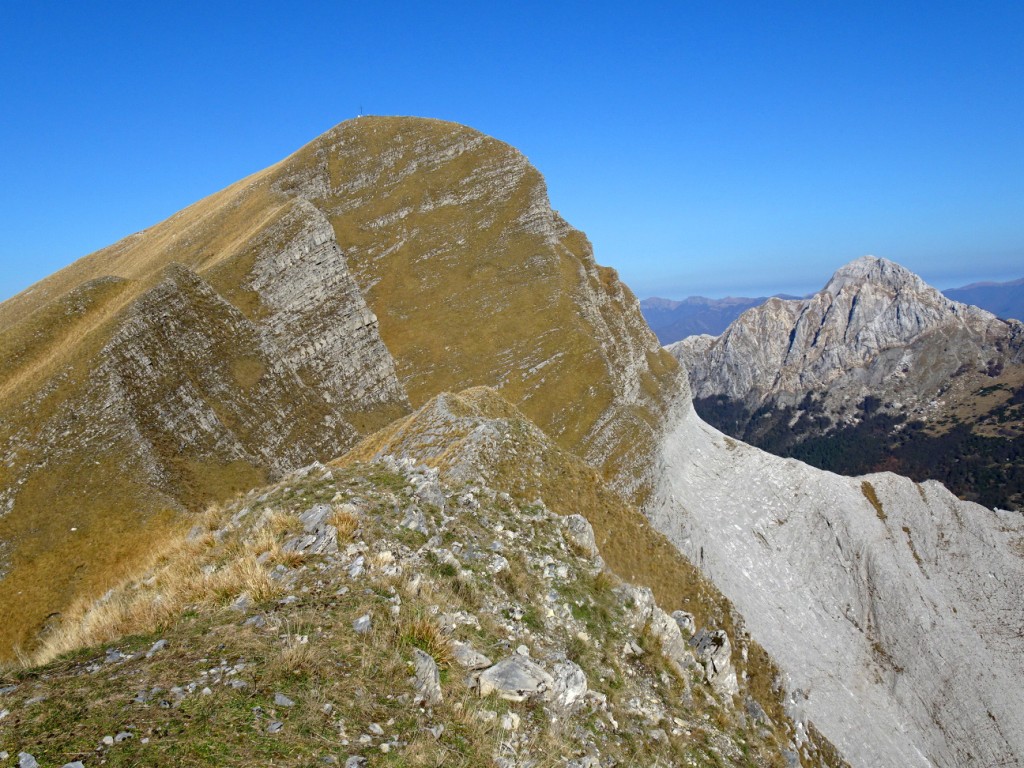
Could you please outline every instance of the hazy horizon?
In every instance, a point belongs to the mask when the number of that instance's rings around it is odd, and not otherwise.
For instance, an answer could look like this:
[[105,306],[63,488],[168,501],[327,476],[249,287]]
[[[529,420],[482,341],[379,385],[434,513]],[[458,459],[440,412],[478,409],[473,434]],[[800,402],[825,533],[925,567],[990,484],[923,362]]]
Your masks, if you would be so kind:
[[[835,270],[822,275],[822,279],[818,283],[809,282],[777,288],[770,283],[766,289],[763,284],[755,284],[746,291],[742,290],[743,283],[738,283],[739,289],[730,289],[711,282],[712,289],[705,293],[686,292],[685,286],[673,286],[666,280],[663,284],[671,287],[661,289],[666,293],[644,292],[627,283],[639,299],[658,298],[680,301],[687,298],[698,297],[711,299],[768,297],[783,294],[803,297],[816,293],[822,289]],[[931,280],[925,275],[920,275],[928,284],[942,291],[963,288],[978,283],[1006,283],[1024,279],[1024,267],[1015,272],[993,278],[985,276],[972,278],[973,272],[964,273],[969,276],[959,279],[951,277],[939,282]],[[843,265],[837,264],[836,269]]]

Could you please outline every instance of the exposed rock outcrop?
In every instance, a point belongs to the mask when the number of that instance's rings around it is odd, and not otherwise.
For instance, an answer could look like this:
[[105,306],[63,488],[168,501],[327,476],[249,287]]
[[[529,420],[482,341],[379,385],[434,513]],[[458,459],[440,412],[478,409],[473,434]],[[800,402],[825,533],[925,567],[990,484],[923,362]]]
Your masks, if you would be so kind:
[[[151,764],[172,753],[179,762],[247,765],[266,760],[307,764],[371,765],[380,760],[402,764],[461,762],[472,766],[532,764],[540,752],[552,764],[584,766],[697,764],[777,766],[796,753],[799,726],[784,717],[752,725],[746,711],[727,706],[710,686],[693,685],[692,696],[654,643],[638,655],[622,656],[618,650],[631,639],[632,591],[573,542],[564,518],[536,501],[521,504],[502,488],[477,483],[448,486],[433,468],[388,456],[373,464],[311,465],[208,513],[186,540],[163,542],[152,564],[65,620],[61,639],[51,638],[41,662],[72,649],[74,653],[8,680],[0,671],[0,753],[29,749],[42,765],[59,765],[74,757],[94,762]],[[306,530],[349,513],[360,518],[359,528],[346,527],[338,547],[318,552],[287,549],[296,528]],[[842,768],[823,742],[800,749],[803,766]],[[399,521],[410,506],[419,505],[434,536],[405,529]],[[146,629],[154,611],[162,615],[160,641],[130,633]],[[418,491],[431,485],[447,502],[440,506],[421,502]],[[54,719],[87,707],[89,714],[56,729]],[[507,555],[505,570],[496,579],[491,563],[499,551]],[[483,669],[475,675],[460,674],[466,666]],[[196,709],[206,716],[196,727]]]
[[493,694],[512,702],[521,702],[531,698],[539,700],[550,699],[555,679],[539,665],[522,655],[515,654],[500,661],[480,674],[478,681],[480,696],[486,696]]
[[[808,716],[854,766],[959,766],[1020,765],[1024,754],[1024,695],[1016,682],[1024,673],[1024,618],[1017,597],[1024,588],[1024,521],[1018,513],[998,512],[958,500],[936,482],[919,485],[890,473],[849,479],[759,451],[721,435],[688,408],[679,413],[662,449],[662,485],[648,511],[652,521],[738,605],[753,636],[760,639],[788,676],[795,717]],[[707,662],[716,666],[712,647]]]

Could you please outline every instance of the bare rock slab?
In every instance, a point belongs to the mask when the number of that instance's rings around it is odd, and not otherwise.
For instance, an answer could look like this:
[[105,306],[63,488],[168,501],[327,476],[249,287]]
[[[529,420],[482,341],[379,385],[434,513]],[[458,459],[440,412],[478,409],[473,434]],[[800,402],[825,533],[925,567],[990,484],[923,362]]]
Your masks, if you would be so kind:
[[504,659],[481,673],[479,680],[479,689],[481,697],[493,693],[504,699],[515,702],[522,702],[529,698],[547,698],[554,685],[554,678],[540,666],[526,657],[517,654]]

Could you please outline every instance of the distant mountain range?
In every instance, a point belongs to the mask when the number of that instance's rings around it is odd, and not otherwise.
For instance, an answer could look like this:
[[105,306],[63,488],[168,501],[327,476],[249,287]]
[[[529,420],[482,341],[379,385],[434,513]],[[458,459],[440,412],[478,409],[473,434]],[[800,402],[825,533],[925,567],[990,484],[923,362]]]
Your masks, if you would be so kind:
[[1024,278],[1006,282],[980,282],[957,288],[947,290],[943,292],[947,297],[959,302],[980,307],[1002,318],[1024,320]]
[[[718,336],[743,312],[766,302],[769,298],[790,299],[805,298],[786,294],[776,294],[771,297],[727,297],[720,299],[692,296],[679,300],[652,297],[640,301],[642,313],[662,344],[670,344],[690,336],[705,334]],[[1007,282],[981,282],[943,291],[945,296],[959,302],[980,307],[1002,318],[1024,320],[1024,278]]]

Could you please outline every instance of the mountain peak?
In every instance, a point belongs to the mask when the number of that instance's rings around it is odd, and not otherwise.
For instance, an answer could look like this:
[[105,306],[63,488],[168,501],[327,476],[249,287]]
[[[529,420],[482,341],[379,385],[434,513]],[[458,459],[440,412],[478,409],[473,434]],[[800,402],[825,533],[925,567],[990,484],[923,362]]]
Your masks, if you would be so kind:
[[[181,514],[280,476],[316,458],[328,459],[439,393],[492,385],[566,449],[577,452],[611,478],[617,491],[642,497],[649,480],[659,422],[686,379],[643,322],[635,299],[613,271],[595,263],[590,242],[552,210],[543,177],[517,149],[471,128],[439,120],[405,117],[362,117],[339,124],[286,158],[131,237],[83,258],[0,307],[0,455],[7,457],[0,472],[0,659],[37,636],[47,617],[60,614],[79,593],[102,592],[111,572],[128,567],[146,550],[147,515]],[[80,534],[91,529],[118,529],[121,549],[106,547],[79,569]],[[46,409],[38,407],[40,392],[49,392]],[[105,479],[113,474],[122,479],[117,489]],[[76,495],[61,492],[73,480]],[[73,443],[59,436],[85,435]]]
[[1014,329],[984,310],[953,302],[904,266],[873,256],[863,256],[839,268],[821,291],[805,299],[794,301],[770,301],[744,313],[710,346],[705,340],[683,341],[672,350],[688,367],[695,398],[723,395],[755,405],[770,397],[790,406],[800,402],[808,391],[822,391],[838,405],[848,399],[855,403],[869,395],[901,403],[929,403],[957,372],[975,370],[988,377],[999,359],[1010,363],[1020,359]]
[[848,286],[853,286],[857,290],[866,283],[878,285],[894,290],[911,289],[917,292],[927,291],[938,294],[938,291],[927,285],[919,276],[897,263],[889,260],[871,255],[865,255],[854,260],[839,268],[822,290],[835,296]]

